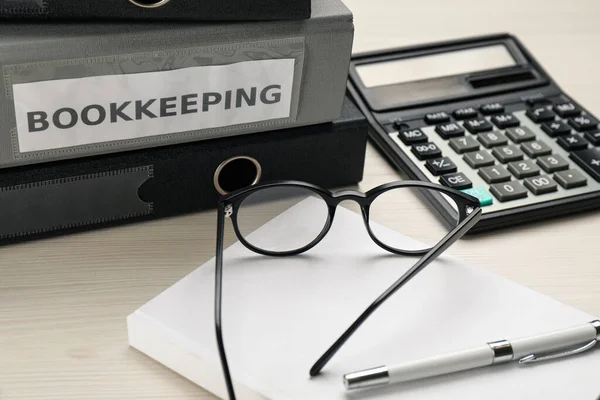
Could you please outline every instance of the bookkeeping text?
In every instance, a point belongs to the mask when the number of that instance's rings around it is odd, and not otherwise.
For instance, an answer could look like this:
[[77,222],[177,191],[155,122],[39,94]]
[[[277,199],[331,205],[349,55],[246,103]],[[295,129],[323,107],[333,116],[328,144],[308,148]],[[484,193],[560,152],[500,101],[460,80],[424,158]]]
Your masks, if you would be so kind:
[[103,151],[109,147],[124,149],[150,141],[163,144],[180,143],[182,138],[193,139],[215,138],[248,129],[262,130],[263,125],[286,124],[296,119],[300,90],[294,90],[294,58],[237,62],[232,64],[200,66],[150,72],[92,76],[12,84],[17,135],[18,152],[31,152],[67,148],[72,152],[84,152],[88,155],[96,146]]
[[281,85],[269,85],[262,88],[252,87],[248,89],[242,88],[235,90],[228,90],[223,93],[216,92],[194,93],[177,96],[118,102],[113,102],[108,105],[96,104],[90,104],[78,110],[71,107],[62,107],[50,112],[46,111],[36,111],[28,112],[27,116],[29,132],[39,132],[47,130],[51,124],[60,129],[70,129],[79,124],[94,126],[106,123],[116,123],[122,121],[162,118],[204,112],[208,112],[213,108],[219,107],[225,110],[233,110],[243,107],[251,107],[256,106],[257,102],[264,104],[274,104],[281,101]]

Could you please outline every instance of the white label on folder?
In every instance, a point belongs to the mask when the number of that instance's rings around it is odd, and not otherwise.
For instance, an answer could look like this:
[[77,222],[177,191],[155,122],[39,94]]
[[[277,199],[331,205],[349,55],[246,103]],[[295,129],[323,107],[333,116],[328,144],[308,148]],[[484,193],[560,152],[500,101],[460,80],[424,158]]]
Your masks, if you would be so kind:
[[17,84],[13,85],[15,111],[20,152],[29,152],[174,133],[235,125],[290,117],[294,71],[294,59],[274,59],[242,62],[227,65],[193,67],[167,71],[122,75],[112,75]]

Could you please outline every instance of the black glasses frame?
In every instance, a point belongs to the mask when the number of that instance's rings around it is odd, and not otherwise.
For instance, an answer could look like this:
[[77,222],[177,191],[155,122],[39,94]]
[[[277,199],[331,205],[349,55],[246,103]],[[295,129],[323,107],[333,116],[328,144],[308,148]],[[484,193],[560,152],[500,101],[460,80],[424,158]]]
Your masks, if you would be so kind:
[[[218,349],[229,399],[236,399],[225,350],[222,333],[222,291],[224,230],[225,218],[231,218],[237,238],[248,249],[259,254],[270,256],[287,256],[300,254],[312,248],[326,236],[332,224],[338,204],[346,200],[352,200],[359,204],[365,225],[369,235],[375,243],[385,250],[397,255],[422,256],[419,260],[372,303],[364,311],[356,320],[315,363],[310,370],[310,376],[317,376],[326,364],[352,335],[381,304],[460,238],[479,221],[482,212],[478,199],[457,190],[436,184],[418,181],[404,181],[388,183],[372,189],[364,193],[352,190],[339,191],[334,193],[309,183],[294,181],[275,181],[247,187],[221,197],[218,203],[216,255],[215,262],[215,326]],[[247,242],[238,227],[237,217],[240,206],[246,198],[257,191],[269,188],[287,186],[302,188],[314,193],[323,199],[328,207],[328,218],[320,234],[310,243],[300,249],[284,252],[273,252],[258,248]],[[421,250],[402,250],[391,247],[380,241],[373,233],[369,225],[369,207],[378,196],[390,190],[400,188],[419,188],[432,190],[448,196],[455,201],[458,208],[458,224],[432,248]]]

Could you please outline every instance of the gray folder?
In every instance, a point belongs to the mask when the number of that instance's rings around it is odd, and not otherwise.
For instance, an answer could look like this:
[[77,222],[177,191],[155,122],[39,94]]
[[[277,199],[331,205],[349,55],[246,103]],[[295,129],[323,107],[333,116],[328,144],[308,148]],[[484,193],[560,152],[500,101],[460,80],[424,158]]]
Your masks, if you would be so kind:
[[333,121],[341,115],[354,30],[351,12],[338,0],[312,0],[312,16],[309,20],[236,23],[123,24],[20,24],[3,22],[0,26],[0,64],[2,71],[0,98],[0,168],[131,150]]

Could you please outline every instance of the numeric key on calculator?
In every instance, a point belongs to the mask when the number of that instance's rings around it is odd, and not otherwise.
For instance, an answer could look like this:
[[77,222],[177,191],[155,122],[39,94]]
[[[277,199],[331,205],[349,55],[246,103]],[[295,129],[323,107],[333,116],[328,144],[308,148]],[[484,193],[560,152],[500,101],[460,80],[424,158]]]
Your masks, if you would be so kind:
[[542,156],[537,158],[537,163],[544,171],[548,173],[568,169],[570,164],[559,155],[555,154],[556,155],[552,155]]
[[484,167],[479,169],[478,174],[488,183],[496,183],[501,182],[508,181],[512,178],[510,174],[505,167],[498,165],[491,165],[493,166]]
[[453,115],[455,119],[460,120],[471,118],[474,118],[478,116],[478,112],[472,107],[467,107],[469,108],[464,108],[454,111]]
[[500,183],[494,184],[490,186],[490,192],[501,202],[514,200],[527,197],[527,190],[517,181],[509,181],[511,182]]
[[569,123],[572,127],[578,131],[584,131],[591,130],[597,128],[598,122],[595,118],[585,115],[587,116],[579,116],[568,119]]
[[554,110],[560,117],[564,118],[568,117],[577,116],[581,114],[581,109],[580,109],[572,103],[571,102],[567,102],[565,103],[561,103],[554,105]]
[[485,150],[480,150],[482,151],[477,151],[465,153],[463,160],[469,164],[472,168],[476,169],[485,166],[493,165],[495,162],[494,158]]
[[517,147],[513,145],[506,146],[498,147],[493,148],[492,153],[500,162],[505,163],[512,161],[522,160],[524,156],[523,152]]
[[502,104],[498,103],[493,103],[489,104],[481,105],[480,110],[481,112],[486,115],[497,114],[501,113],[504,111],[504,107]]
[[523,127],[510,128],[506,130],[506,134],[513,142],[518,143],[534,140],[536,137],[534,133],[527,127],[523,126]]
[[430,159],[426,161],[426,166],[429,171],[434,175],[441,175],[456,172],[457,168],[455,164],[447,157],[442,157],[435,159]]
[[464,127],[468,129],[471,133],[475,134],[476,133],[490,131],[493,129],[493,126],[488,120],[484,119],[469,119],[471,120],[466,120],[464,123]]
[[499,114],[501,115],[496,115],[492,117],[491,116],[491,120],[499,129],[503,129],[511,127],[515,127],[520,125],[520,122],[514,115],[510,114]]
[[533,141],[529,142],[521,143],[521,148],[529,157],[534,158],[545,155],[551,154],[552,152],[551,148],[543,142],[537,141]]
[[432,143],[423,143],[421,144],[416,144],[412,145],[411,149],[412,153],[416,155],[419,160],[423,160],[432,158],[436,158],[441,156],[442,152],[437,146],[436,144]]
[[541,129],[550,136],[553,137],[569,134],[571,131],[571,127],[563,121],[554,121],[550,122],[546,122],[541,125]]
[[548,176],[541,176],[537,177],[528,178],[524,180],[524,184],[533,194],[538,195],[557,191],[557,184]]
[[596,148],[585,149],[587,150],[575,151],[570,154],[570,158],[585,171],[592,176],[595,180],[600,182],[600,151]]
[[448,138],[463,136],[465,131],[456,123],[448,123],[444,124],[436,125],[435,131],[444,139],[450,139]]
[[458,173],[448,174],[441,176],[440,183],[444,185],[458,190],[467,189],[472,187],[472,183],[463,173],[459,172]]
[[428,138],[422,130],[418,129],[412,129],[410,130],[405,130],[398,132],[398,136],[403,143],[407,145],[418,143],[427,142]]
[[445,112],[436,112],[438,113],[434,113],[426,114],[424,118],[424,119],[427,124],[432,125],[447,122],[451,121],[450,120],[450,116]]
[[508,142],[507,138],[501,133],[497,131],[493,131],[495,132],[490,132],[482,133],[478,135],[478,140],[487,148],[498,146],[506,145]]
[[469,136],[462,137],[454,138],[449,141],[450,147],[458,153],[461,154],[470,151],[474,151],[479,150],[479,144],[473,137]]
[[527,110],[526,114],[532,121],[537,123],[547,121],[553,120],[555,116],[554,112],[550,110],[545,107],[537,107],[539,108],[534,108]]
[[508,169],[515,177],[519,179],[527,177],[539,175],[540,171],[539,167],[531,160],[524,160],[520,161],[512,162],[508,164]]

